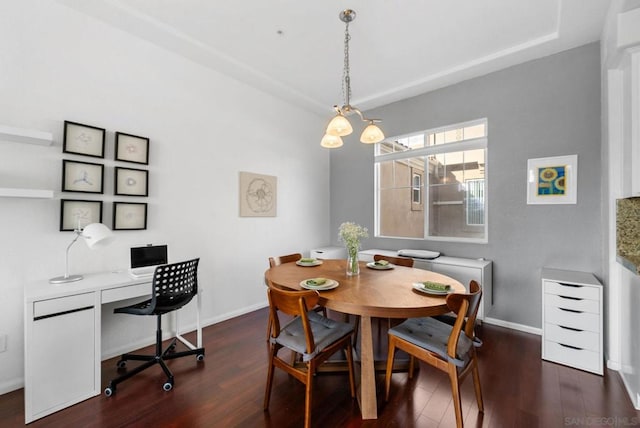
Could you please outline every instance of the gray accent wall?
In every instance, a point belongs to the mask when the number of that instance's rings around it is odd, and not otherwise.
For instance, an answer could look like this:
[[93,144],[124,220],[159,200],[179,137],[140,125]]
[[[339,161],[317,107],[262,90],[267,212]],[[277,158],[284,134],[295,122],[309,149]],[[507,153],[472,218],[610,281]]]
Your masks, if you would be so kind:
[[[393,136],[481,118],[488,118],[487,198],[488,202],[488,244],[473,244],[436,241],[381,238],[374,238],[374,178],[373,147],[358,142],[359,125],[351,136],[345,138],[344,147],[331,151],[331,169],[330,184],[332,244],[338,245],[337,229],[343,221],[353,221],[369,228],[370,238],[363,241],[363,248],[400,249],[404,248],[433,250],[451,256],[493,260],[493,308],[488,317],[536,328],[541,328],[541,268],[546,267],[593,272],[598,278],[602,278],[601,184],[600,59],[599,43],[593,43],[506,69],[369,111],[366,116],[382,118],[385,135]],[[527,159],[578,154],[578,182],[577,205],[527,205]]]

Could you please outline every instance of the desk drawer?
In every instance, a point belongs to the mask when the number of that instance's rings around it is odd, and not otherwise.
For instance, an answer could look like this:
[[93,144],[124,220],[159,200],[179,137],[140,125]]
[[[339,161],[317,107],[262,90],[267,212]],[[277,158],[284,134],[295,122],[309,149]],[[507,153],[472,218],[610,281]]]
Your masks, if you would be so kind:
[[599,293],[599,288],[595,287],[579,285],[568,284],[546,280],[544,282],[544,293],[554,294],[571,297],[574,297],[599,301],[600,296]]
[[75,295],[47,300],[37,301],[33,303],[34,314],[33,315],[34,319],[56,316],[71,312],[86,309],[94,308],[94,293],[85,293],[83,294]]
[[599,301],[573,297],[569,297],[553,294],[545,294],[545,305],[567,309],[598,314],[599,312]]
[[151,294],[151,282],[125,286],[107,289],[102,291],[102,304],[124,300],[131,298],[150,296]]
[[586,312],[576,312],[572,310],[563,309],[553,306],[545,305],[545,323],[560,325],[568,327],[600,333],[600,315]]

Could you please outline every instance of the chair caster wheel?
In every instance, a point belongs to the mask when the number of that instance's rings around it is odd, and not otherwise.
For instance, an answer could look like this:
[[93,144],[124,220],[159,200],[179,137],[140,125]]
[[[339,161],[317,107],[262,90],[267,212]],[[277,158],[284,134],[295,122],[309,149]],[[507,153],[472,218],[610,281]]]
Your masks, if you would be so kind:
[[121,360],[117,362],[117,368],[120,369],[125,368],[126,366],[126,362],[125,360]]
[[164,383],[163,388],[164,391],[170,391],[173,387],[173,383],[169,382],[165,382],[167,383]]
[[115,387],[110,387],[110,386],[106,388],[105,388],[104,392],[105,396],[109,397],[113,395],[115,392]]
[[199,361],[203,361],[204,359],[204,354],[199,354],[196,356],[196,360]]

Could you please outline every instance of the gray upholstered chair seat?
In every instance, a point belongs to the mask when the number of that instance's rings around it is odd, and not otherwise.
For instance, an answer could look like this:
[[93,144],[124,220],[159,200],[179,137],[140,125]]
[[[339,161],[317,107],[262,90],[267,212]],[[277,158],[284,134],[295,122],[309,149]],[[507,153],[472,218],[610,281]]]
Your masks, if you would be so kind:
[[305,334],[301,318],[297,317],[282,328],[279,336],[275,338],[270,338],[272,343],[277,343],[302,355],[304,362],[309,361],[326,348],[340,338],[350,334],[353,330],[353,325],[326,318],[314,311],[308,311],[307,315],[313,335],[315,347],[312,353],[307,353]]
[[421,347],[437,354],[442,358],[451,362],[459,367],[463,367],[467,363],[469,356],[469,350],[473,343],[463,332],[460,333],[456,352],[456,358],[450,358],[447,354],[447,346],[452,330],[452,326],[432,318],[411,318],[389,330],[389,334],[399,337],[417,346]]

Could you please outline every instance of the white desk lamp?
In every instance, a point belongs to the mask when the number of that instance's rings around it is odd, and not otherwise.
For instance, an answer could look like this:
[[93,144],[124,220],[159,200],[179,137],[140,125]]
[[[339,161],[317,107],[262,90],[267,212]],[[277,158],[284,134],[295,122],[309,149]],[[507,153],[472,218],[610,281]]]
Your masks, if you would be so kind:
[[49,283],[58,284],[77,281],[81,280],[84,276],[80,275],[69,275],[68,264],[68,258],[69,250],[73,244],[77,241],[79,237],[83,237],[88,247],[91,248],[104,246],[110,243],[115,237],[110,229],[102,223],[93,223],[88,225],[83,229],[78,228],[74,231],[76,235],[72,242],[68,246],[66,250],[65,261],[65,275],[49,279]]

